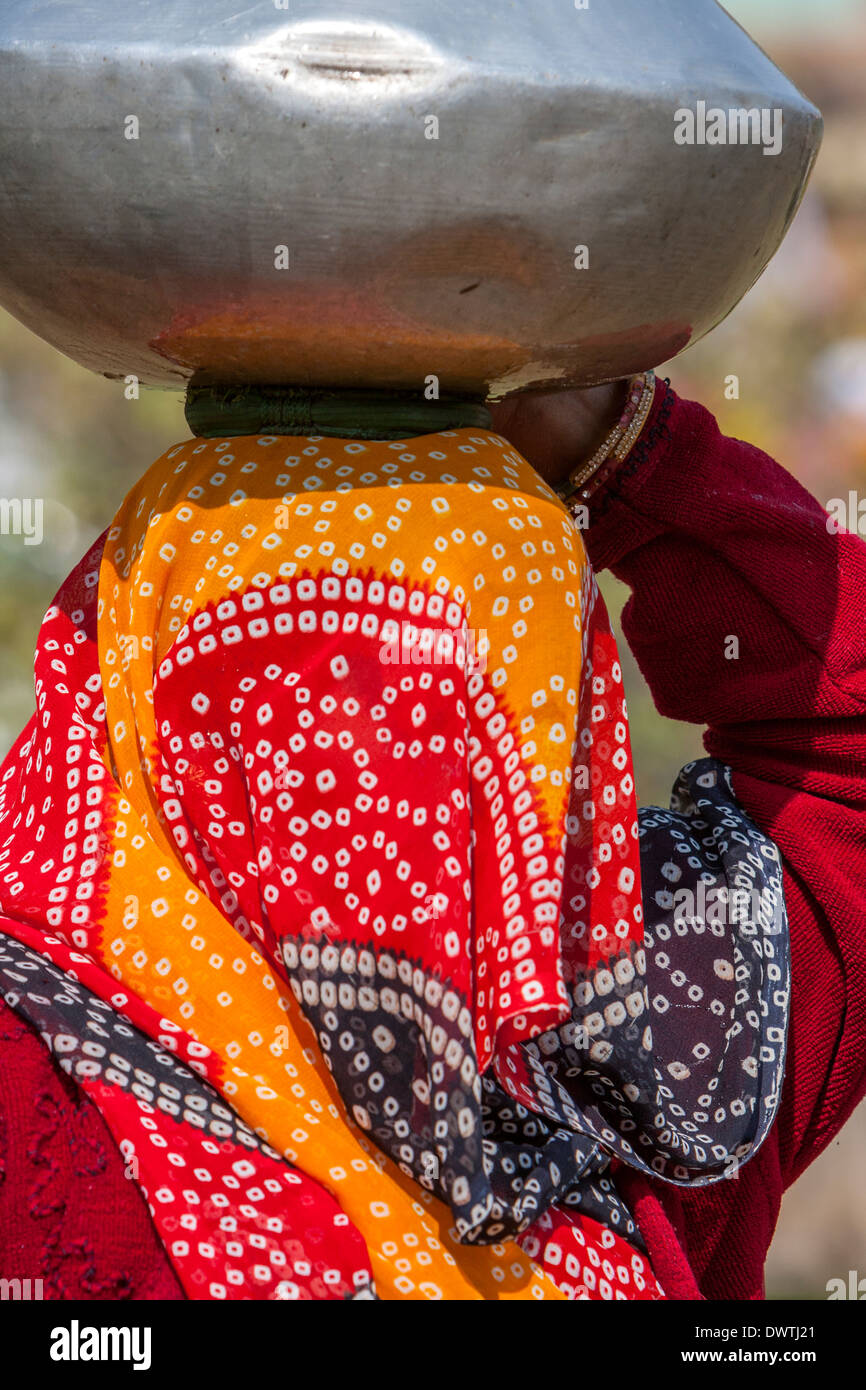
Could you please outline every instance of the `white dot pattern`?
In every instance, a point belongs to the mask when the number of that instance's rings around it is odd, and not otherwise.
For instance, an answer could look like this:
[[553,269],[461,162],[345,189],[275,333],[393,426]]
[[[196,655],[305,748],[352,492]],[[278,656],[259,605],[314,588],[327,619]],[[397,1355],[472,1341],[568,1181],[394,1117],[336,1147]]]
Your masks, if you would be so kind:
[[[109,1006],[136,1040],[195,1077],[265,1198],[248,1202],[249,1239],[233,1229],[192,1242],[170,1228],[181,1192],[169,1161],[138,1176],[171,1259],[197,1297],[664,1298],[610,1168],[612,1157],[672,1182],[710,1182],[755,1150],[772,1116],[784,1041],[785,943],[762,932],[671,932],[654,884],[659,862],[723,882],[757,865],[752,882],[779,884],[778,857],[735,806],[725,770],[708,760],[682,772],[682,811],[638,824],[620,666],[606,613],[576,530],[555,495],[500,437],[460,429],[391,444],[269,437],[179,445],[150,469],[47,612],[37,653],[37,713],[0,772],[0,895],[9,942],[28,949],[27,966],[75,972],[81,993],[68,1005],[54,990],[45,1036],[73,1038],[69,1058],[139,1156],[144,1119],[185,1126],[153,1093],[136,1095],[86,1049],[88,1025]],[[255,1227],[289,1205],[315,1208],[323,1243],[318,1261],[303,1245],[304,1224],[288,1217],[260,1260]],[[663,1008],[675,991],[712,998],[710,1013]],[[282,1279],[261,1272],[297,1238],[303,1247]],[[40,1007],[10,978],[3,987],[35,1019]],[[180,1147],[215,1142],[193,1122]]]

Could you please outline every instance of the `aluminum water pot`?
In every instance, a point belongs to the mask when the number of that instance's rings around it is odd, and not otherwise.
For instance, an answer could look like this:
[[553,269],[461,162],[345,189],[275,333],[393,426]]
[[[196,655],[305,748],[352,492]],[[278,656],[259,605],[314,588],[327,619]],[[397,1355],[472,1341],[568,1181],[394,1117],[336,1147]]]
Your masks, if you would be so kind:
[[255,382],[412,388],[435,378],[440,390],[502,397],[523,388],[596,382],[658,364],[708,332],[740,300],[776,251],[798,206],[821,138],[821,116],[714,0],[531,0],[501,4],[440,0],[137,0],[5,0],[0,9],[0,305],[69,357],[104,375],[177,389],[187,382]]

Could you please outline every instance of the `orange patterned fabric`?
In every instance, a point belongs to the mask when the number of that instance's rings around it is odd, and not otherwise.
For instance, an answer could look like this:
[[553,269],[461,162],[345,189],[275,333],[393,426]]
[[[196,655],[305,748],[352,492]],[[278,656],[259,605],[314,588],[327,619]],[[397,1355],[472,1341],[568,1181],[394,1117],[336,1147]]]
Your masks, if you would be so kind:
[[[566,1209],[599,1139],[544,1093],[543,1039],[554,1029],[583,1028],[588,1063],[605,1069],[615,1049],[574,1006],[587,978],[611,980],[610,1019],[647,1056],[637,822],[626,715],[616,648],[578,530],[556,495],[499,435],[463,428],[390,443],[272,436],[181,443],[166,451],[128,495],[107,532],[66,583],[45,618],[37,658],[37,713],[2,770],[3,932],[79,984],[209,1086],[266,1150],[259,1164],[297,1174],[336,1204],[326,1222],[361,1238],[379,1298],[663,1297],[603,1161],[592,1177],[596,1206]],[[194,1235],[212,1196],[203,1178],[195,1202],[180,1198],[191,1152],[160,1170],[140,1117],[164,1124],[154,1098],[112,1100],[112,1079],[82,1072],[116,1132],[192,1297],[280,1297],[299,1286],[276,1236],[277,1262],[255,1261],[255,1232],[279,1215],[250,1197],[244,1238],[212,1216],[203,1256]],[[356,1250],[335,1286],[365,1285]],[[528,1179],[520,1175],[533,1144],[542,1157]]]

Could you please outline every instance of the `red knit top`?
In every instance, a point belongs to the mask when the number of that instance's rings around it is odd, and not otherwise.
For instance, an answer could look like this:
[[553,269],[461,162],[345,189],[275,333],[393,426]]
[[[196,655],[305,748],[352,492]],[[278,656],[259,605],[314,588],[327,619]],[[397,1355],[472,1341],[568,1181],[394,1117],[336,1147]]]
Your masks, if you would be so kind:
[[[755,447],[721,435],[710,413],[660,384],[643,436],[627,463],[592,502],[586,545],[595,569],[609,568],[633,590],[623,614],[623,629],[662,714],[705,725],[706,751],[731,766],[738,802],[781,851],[790,928],[793,984],[785,1080],[777,1119],[762,1149],[734,1178],[700,1189],[671,1188],[619,1166],[616,1181],[635,1214],[661,1285],[671,1298],[762,1299],[763,1268],[784,1191],[832,1140],[866,1091],[866,630],[862,613],[866,581],[866,544],[855,535],[827,530],[827,513],[786,471]],[[99,1111],[59,1069],[35,1032],[0,1001],[0,1248],[4,1277],[41,1278],[46,1299],[171,1299],[184,1297],[135,1184],[124,1177],[123,1161]],[[739,655],[732,659],[730,637],[738,637]]]

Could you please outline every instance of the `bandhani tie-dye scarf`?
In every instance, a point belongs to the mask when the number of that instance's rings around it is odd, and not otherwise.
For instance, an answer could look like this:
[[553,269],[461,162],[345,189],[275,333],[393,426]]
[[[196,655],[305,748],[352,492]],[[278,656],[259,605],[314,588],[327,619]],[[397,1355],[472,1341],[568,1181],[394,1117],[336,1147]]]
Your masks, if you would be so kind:
[[[778,852],[736,808],[726,770],[709,758],[682,771],[671,810],[638,820],[618,651],[577,528],[557,496],[501,436],[466,428],[387,443],[314,436],[187,441],[169,450],[128,494],[113,523],[64,583],[43,622],[36,657],[37,711],[0,770],[0,988],[101,1110],[148,1205],[168,1256],[190,1298],[663,1298],[633,1219],[615,1186],[612,1159],[678,1184],[719,1181],[757,1149],[774,1116],[784,1059],[788,963]],[[676,889],[758,890],[766,920],[676,908]],[[644,844],[655,883],[640,882]]]

